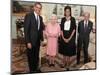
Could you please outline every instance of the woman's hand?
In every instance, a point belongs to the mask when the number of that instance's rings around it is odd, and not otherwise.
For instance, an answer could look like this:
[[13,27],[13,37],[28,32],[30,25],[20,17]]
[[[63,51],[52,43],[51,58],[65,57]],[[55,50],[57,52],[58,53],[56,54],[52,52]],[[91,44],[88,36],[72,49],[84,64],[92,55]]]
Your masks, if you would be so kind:
[[71,40],[69,39],[65,39],[64,37],[64,41],[67,43]]
[[31,43],[27,43],[27,46],[30,50],[32,47]]
[[55,35],[53,36],[56,38],[59,36]]
[[50,35],[49,33],[48,37],[52,37],[51,33]]
[[55,34],[51,34],[49,33],[48,37],[57,37]]

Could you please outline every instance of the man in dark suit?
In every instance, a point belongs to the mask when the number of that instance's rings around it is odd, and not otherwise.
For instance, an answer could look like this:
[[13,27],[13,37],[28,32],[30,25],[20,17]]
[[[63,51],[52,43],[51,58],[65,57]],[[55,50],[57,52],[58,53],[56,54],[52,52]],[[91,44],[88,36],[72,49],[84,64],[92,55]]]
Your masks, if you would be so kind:
[[87,63],[88,61],[88,49],[89,43],[90,33],[92,29],[93,25],[93,23],[89,20],[90,14],[89,12],[85,12],[84,15],[84,20],[80,21],[78,24],[78,45],[77,50],[78,48],[77,53],[77,64],[81,63],[80,62],[80,50],[83,50],[84,58],[84,63]]
[[41,39],[43,42],[43,26],[44,28],[43,24],[44,26],[42,18],[40,15],[40,12],[42,8],[42,5],[40,3],[36,2],[33,7],[33,11],[27,14],[26,14],[24,22],[24,28],[25,38],[27,50],[28,63],[29,67],[30,73],[39,72],[40,72],[40,70],[38,66],[39,66],[39,52]]

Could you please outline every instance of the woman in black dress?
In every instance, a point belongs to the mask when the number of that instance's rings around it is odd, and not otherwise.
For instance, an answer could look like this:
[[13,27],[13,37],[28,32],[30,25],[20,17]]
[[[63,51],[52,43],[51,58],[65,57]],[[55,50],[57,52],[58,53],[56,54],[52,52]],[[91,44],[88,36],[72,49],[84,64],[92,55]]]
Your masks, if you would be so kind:
[[63,63],[62,67],[65,67],[65,65],[68,71],[69,69],[70,61],[70,57],[75,55],[76,53],[76,47],[75,43],[76,35],[76,23],[75,18],[71,16],[71,7],[70,6],[66,6],[64,9],[64,14],[66,16],[61,19],[61,37],[60,48],[60,52],[63,56]]

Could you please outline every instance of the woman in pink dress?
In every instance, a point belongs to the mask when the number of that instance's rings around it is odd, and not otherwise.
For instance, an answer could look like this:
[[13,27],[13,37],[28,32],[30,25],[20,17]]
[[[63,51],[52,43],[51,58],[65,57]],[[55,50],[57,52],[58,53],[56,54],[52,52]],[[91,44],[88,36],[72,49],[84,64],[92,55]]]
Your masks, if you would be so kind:
[[60,26],[57,22],[57,17],[54,13],[51,17],[49,24],[48,22],[45,30],[45,32],[47,40],[47,49],[46,53],[47,53],[49,61],[49,66],[54,66],[55,57],[57,53],[58,45],[58,38],[60,35]]

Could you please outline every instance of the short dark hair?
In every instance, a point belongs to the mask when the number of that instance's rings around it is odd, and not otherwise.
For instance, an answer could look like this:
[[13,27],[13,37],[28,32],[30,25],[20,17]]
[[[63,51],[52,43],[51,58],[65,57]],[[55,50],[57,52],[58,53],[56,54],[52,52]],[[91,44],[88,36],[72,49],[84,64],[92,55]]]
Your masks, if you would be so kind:
[[39,5],[40,5],[42,9],[42,4],[40,2],[36,2],[35,1],[34,6]]
[[[64,11],[64,13],[68,8],[70,12],[70,17],[71,15],[71,7],[69,6],[65,6]],[[64,14],[64,16],[66,16],[65,12]]]

